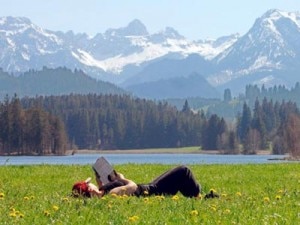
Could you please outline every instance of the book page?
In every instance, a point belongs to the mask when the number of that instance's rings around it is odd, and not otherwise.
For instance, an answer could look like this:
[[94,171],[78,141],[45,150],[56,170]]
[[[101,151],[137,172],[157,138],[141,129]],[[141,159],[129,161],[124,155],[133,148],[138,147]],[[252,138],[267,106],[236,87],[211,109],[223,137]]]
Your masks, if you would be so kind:
[[108,178],[109,175],[113,177],[114,177],[114,170],[112,166],[110,164],[104,157],[99,157],[93,166],[94,171],[97,172],[100,177],[100,179],[103,184],[104,185],[110,182]]

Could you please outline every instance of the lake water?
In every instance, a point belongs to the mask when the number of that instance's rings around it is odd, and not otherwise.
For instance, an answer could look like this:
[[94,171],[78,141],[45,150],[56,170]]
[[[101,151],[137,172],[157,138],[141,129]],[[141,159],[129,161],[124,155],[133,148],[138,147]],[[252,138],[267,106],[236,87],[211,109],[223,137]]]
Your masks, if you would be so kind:
[[45,164],[58,164],[65,165],[80,164],[78,165],[93,164],[99,156],[104,156],[110,162],[113,164],[127,164],[125,163],[146,164],[144,163],[152,164],[156,163],[163,164],[186,164],[184,165],[193,164],[253,164],[270,163],[287,162],[280,160],[269,160],[274,158],[278,159],[286,157],[283,155],[223,155],[201,154],[74,154],[76,155],[60,156],[0,156],[0,166],[7,165],[22,165]]

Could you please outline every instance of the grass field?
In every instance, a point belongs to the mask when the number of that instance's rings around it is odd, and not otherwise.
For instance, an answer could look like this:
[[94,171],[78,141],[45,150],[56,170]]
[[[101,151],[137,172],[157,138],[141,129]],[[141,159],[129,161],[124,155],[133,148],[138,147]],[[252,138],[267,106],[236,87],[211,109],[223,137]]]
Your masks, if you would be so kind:
[[[296,163],[288,164],[242,165],[193,165],[189,166],[202,186],[204,194],[214,189],[222,196],[218,199],[193,199],[185,198],[179,194],[173,197],[161,196],[140,198],[124,196],[107,196],[101,199],[74,199],[69,196],[73,183],[93,175],[90,165],[81,166],[77,165],[0,166],[0,224],[136,224],[277,224],[300,224],[300,164]],[[138,183],[145,183],[175,165],[151,165],[124,164],[115,166],[117,170],[127,175]]]

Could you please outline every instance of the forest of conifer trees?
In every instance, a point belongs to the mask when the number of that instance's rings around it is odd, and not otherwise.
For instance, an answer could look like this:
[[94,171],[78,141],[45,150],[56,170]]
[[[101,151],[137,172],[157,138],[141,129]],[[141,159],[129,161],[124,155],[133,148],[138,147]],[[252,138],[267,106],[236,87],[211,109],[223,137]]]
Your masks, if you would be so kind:
[[47,154],[64,155],[67,147],[67,138],[62,121],[56,116],[54,116],[40,108],[33,107],[29,109],[23,109],[19,99],[15,97],[10,100],[6,97],[5,101],[0,105],[0,150],[1,155],[43,155]]
[[37,106],[41,107],[51,114],[60,117],[65,125],[70,142],[79,149],[127,149],[176,147],[201,145],[202,128],[205,121],[204,115],[200,113],[193,113],[189,108],[185,110],[179,111],[175,108],[165,103],[157,103],[149,100],[134,98],[127,95],[69,95],[57,97],[53,96],[48,97],[28,98],[24,98],[20,101],[26,109]]
[[73,94],[60,96],[38,96],[34,98],[26,98],[18,99],[15,95],[11,100],[7,97],[0,105],[0,154],[15,154],[20,155],[29,154],[36,155],[53,154],[64,155],[67,149],[134,149],[157,148],[168,148],[192,146],[198,146],[206,150],[219,150],[225,153],[234,154],[238,153],[251,154],[256,154],[258,150],[266,149],[271,150],[276,154],[283,154],[291,151],[298,152],[296,148],[298,139],[292,135],[294,131],[300,130],[300,120],[299,111],[296,104],[291,102],[274,102],[265,98],[261,102],[257,99],[252,109],[245,101],[242,112],[237,116],[235,124],[215,114],[209,116],[202,111],[193,111],[186,100],[181,111],[165,102],[158,102],[137,98],[127,95],[121,95]]

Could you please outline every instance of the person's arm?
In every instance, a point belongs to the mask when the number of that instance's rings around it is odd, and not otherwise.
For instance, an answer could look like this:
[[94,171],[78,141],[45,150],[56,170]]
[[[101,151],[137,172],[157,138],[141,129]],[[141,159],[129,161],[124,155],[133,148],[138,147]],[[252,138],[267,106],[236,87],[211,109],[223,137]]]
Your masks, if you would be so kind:
[[118,187],[112,189],[109,193],[111,194],[122,195],[126,194],[127,195],[131,195],[135,192],[137,188],[137,184],[131,180],[125,178],[123,174],[118,173],[117,180],[118,180],[124,183],[125,185]]
[[90,192],[92,197],[99,197],[99,198],[103,197],[104,193],[104,191],[103,190],[93,189],[89,189]]
[[99,198],[103,196],[104,195],[104,191],[103,190],[99,190],[99,188],[95,185],[91,183],[88,183],[88,189],[92,197],[99,197]]

